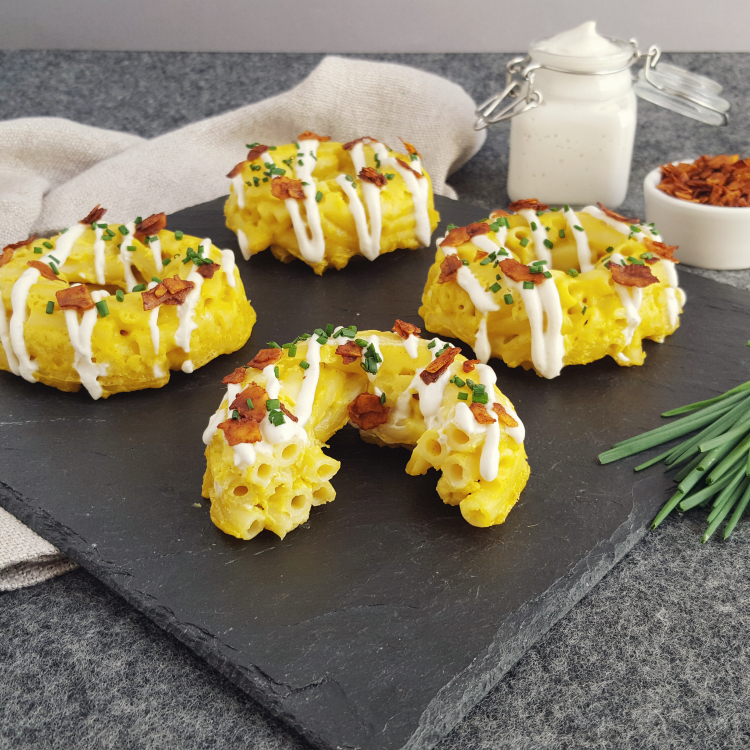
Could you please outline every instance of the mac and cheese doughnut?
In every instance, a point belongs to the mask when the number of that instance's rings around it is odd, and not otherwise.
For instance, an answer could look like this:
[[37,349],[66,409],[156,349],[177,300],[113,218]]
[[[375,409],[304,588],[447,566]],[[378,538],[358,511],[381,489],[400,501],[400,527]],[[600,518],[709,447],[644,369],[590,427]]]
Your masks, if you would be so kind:
[[5,247],[0,258],[0,367],[33,382],[38,381],[65,391],[78,391],[82,384],[95,400],[119,392],[166,385],[171,369],[191,372],[219,355],[238,350],[249,338],[256,316],[245,294],[232,251],[215,249],[209,238],[197,238],[166,230],[164,213],[112,226],[101,220],[106,210],[97,206],[85,219],[50,239],[33,238]]
[[445,503],[459,506],[463,517],[474,526],[484,527],[503,523],[530,475],[524,447],[524,427],[509,400],[495,386],[496,375],[490,367],[461,356],[459,350],[437,339],[422,340],[416,327],[398,320],[392,333],[330,326],[301,336],[280,348],[273,342],[250,362],[224,378],[227,392],[204,433],[207,464],[202,493],[211,500],[211,519],[223,532],[249,540],[265,528],[282,537],[308,519],[311,507],[332,501],[336,495],[331,481],[341,464],[323,453],[321,448],[332,435],[350,421],[367,442],[413,449],[405,471],[416,476],[434,468],[442,471],[436,490]]
[[276,147],[252,143],[246,160],[236,165],[228,175],[232,182],[230,195],[225,206],[227,225],[236,235],[245,260],[270,246],[274,256],[285,262],[300,258],[320,275],[329,267],[342,269],[353,255],[362,255],[370,260],[399,248],[414,249],[428,245],[440,217],[435,210],[430,178],[424,169],[418,151],[410,144],[404,142],[406,154],[396,152],[374,138],[361,138],[345,144],[331,142],[329,138],[305,131],[295,143]]
[[556,378],[564,365],[588,363],[609,356],[623,366],[641,365],[646,357],[641,341],[648,338],[660,342],[677,329],[686,297],[678,285],[674,248],[664,244],[654,226],[621,216],[603,207],[589,206],[576,213],[568,207],[552,210],[532,199],[513,203],[514,215],[495,210],[488,219],[463,227],[450,227],[447,236],[439,241],[435,261],[429,272],[419,312],[429,330],[470,343],[481,362],[497,356],[511,367],[533,368],[541,377]]

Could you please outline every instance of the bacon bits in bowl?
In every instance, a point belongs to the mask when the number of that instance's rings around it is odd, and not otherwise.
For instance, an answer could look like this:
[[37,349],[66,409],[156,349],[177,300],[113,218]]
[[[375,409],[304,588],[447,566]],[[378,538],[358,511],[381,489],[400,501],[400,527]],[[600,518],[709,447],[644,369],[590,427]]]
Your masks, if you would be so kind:
[[750,268],[750,159],[740,159],[738,155],[720,155],[715,157],[703,156],[691,162],[677,162],[660,166],[647,175],[644,181],[647,221],[654,223],[668,244],[680,245],[680,261],[696,267],[717,270],[736,270]]

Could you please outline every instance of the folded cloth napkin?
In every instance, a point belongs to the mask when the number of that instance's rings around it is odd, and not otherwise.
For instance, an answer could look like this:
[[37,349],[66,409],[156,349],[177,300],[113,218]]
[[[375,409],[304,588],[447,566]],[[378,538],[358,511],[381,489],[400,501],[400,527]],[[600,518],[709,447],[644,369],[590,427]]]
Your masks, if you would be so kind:
[[[130,221],[133,217],[163,211],[170,213],[228,194],[227,172],[246,155],[246,142],[289,143],[307,129],[343,142],[367,135],[398,147],[400,136],[418,147],[437,194],[457,197],[445,179],[473,156],[483,144],[485,133],[473,131],[475,103],[461,87],[441,77],[401,65],[327,56],[303,82],[280,95],[182,128],[150,140],[133,135],[86,126],[58,118],[29,118],[0,122],[0,248],[31,235],[75,224],[97,204],[108,208],[108,221]],[[34,584],[72,568],[72,563],[10,515],[0,510],[0,591]]]

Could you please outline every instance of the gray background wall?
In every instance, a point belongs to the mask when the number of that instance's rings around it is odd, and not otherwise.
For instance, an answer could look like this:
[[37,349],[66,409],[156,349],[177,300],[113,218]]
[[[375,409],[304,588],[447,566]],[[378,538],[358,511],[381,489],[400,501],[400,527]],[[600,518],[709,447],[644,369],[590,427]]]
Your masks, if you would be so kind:
[[668,51],[750,51],[750,0],[515,0],[303,0],[0,0],[0,49],[62,49],[269,52],[499,52],[524,50],[529,41],[547,36],[587,20],[598,19],[601,33],[626,39],[635,36],[644,48],[655,42]]

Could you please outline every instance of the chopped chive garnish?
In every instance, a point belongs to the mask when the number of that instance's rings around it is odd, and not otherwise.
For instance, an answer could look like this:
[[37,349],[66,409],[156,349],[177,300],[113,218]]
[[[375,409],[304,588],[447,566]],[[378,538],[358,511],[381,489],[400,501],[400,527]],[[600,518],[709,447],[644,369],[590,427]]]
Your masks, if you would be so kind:
[[268,399],[266,402],[266,408],[269,410],[278,410],[280,406],[280,401],[277,399]]
[[36,254],[43,254],[44,251],[43,248],[39,247],[34,247],[33,252]]
[[428,344],[428,348],[431,349],[435,347],[437,342],[434,340],[433,340]]
[[501,286],[496,282],[489,287],[489,288],[491,292],[496,293],[501,290]]
[[119,225],[118,230],[122,236],[129,234],[129,231],[125,225]]
[[55,275],[59,275],[59,271],[55,264],[51,262],[50,261],[49,265],[51,269]]
[[453,377],[453,381],[456,386],[460,388],[465,386],[465,381],[458,376],[457,375]]
[[124,294],[123,290],[119,289],[118,288],[115,295],[118,302],[123,302],[124,300]]
[[315,198],[316,202],[319,203],[322,201],[323,195],[321,191],[317,191]]
[[485,258],[484,258],[480,261],[480,265],[482,265],[483,266],[493,262],[495,258],[494,253],[493,254]]
[[582,309],[582,315],[586,315],[585,314],[587,310],[587,306],[585,304],[584,307]]
[[573,228],[578,231],[584,231],[582,227],[578,225],[574,225],[574,227]]
[[565,238],[565,229],[560,229],[558,233],[559,237],[561,238]]
[[104,318],[109,315],[109,311],[108,306],[105,300],[100,301],[95,303],[100,317]]
[[267,344],[269,348],[280,349],[282,348],[279,344],[274,341],[272,341]]
[[545,239],[543,244],[549,249],[551,249],[553,248],[553,244],[549,239]]
[[391,173],[385,173],[385,176],[388,181],[393,180],[395,176],[395,174]]
[[304,370],[308,369],[310,365],[309,364],[307,361],[303,360],[298,365]]
[[630,228],[633,233],[637,233],[641,232],[641,228],[635,225],[630,225]]
[[385,393],[381,393],[380,398],[380,400],[381,404],[385,404],[386,400],[386,398]]
[[232,414],[231,415],[232,419],[237,420],[239,419],[240,415],[238,410],[232,410]]
[[142,217],[138,216],[136,218],[134,223],[137,225],[141,223],[142,223]]
[[489,399],[488,394],[483,392],[479,392],[476,390],[474,390],[472,396],[472,402],[474,403],[487,404]]
[[539,210],[535,212],[538,217],[542,216],[543,215],[543,211]]
[[297,348],[296,345],[292,345],[288,350],[288,356],[292,358],[296,357]]
[[356,344],[361,347],[366,347],[369,345],[367,341],[359,338],[358,338],[354,340]]
[[54,301],[51,300],[47,302],[46,309],[46,314],[52,314],[54,311]]
[[606,247],[605,254],[611,253],[614,251],[614,247],[612,246]]
[[523,288],[528,290],[529,289],[533,289],[534,287],[534,282],[532,281],[524,281],[523,284]]
[[167,258],[163,260],[162,263],[164,266],[169,265],[171,262],[171,258]]
[[275,150],[278,148],[275,146],[270,146],[269,149],[271,151]]
[[179,231],[175,231],[174,235],[176,240],[182,240],[184,235],[182,231],[178,230]]
[[532,221],[530,225],[530,226],[533,232],[537,230],[537,223]]
[[279,426],[285,423],[285,419],[283,413],[280,411],[274,410],[269,412],[268,418],[271,423],[275,426]]
[[259,142],[255,142],[251,144],[246,144],[246,148],[251,149],[255,148],[256,146],[260,145]]
[[317,340],[319,344],[324,345],[328,343],[328,338],[325,336],[318,336]]
[[161,281],[157,276],[153,276],[151,280],[152,281],[160,285]]
[[45,241],[42,243],[45,248],[49,249],[53,249],[53,245],[47,241]]
[[132,292],[142,292],[146,290],[146,285],[144,284],[138,284],[132,288]]
[[525,248],[526,247],[527,247],[529,243],[529,239],[525,237],[520,240],[520,245]]
[[464,259],[461,260],[461,261],[464,266],[468,266],[470,265],[468,260]]
[[280,371],[278,365],[274,367],[274,373],[276,378],[278,379],[280,376]]
[[568,275],[574,278],[578,276],[579,275],[579,271],[578,270],[574,268],[570,268],[567,272]]
[[570,208],[568,204],[564,204],[563,209],[565,211],[570,211]]
[[654,257],[652,252],[647,252],[643,253],[639,256],[642,259],[651,259]]
[[543,273],[544,270],[542,266],[534,265],[529,265],[529,272],[533,274],[539,274]]
[[468,400],[468,393],[466,392],[459,392],[456,397],[460,400]]
[[547,271],[544,271],[543,276],[544,274],[545,278],[552,278],[552,276],[551,272]]
[[136,246],[135,246],[130,245],[125,248],[129,251],[132,252],[136,251]]
[[325,333],[328,337],[332,336],[334,330],[334,326],[330,323],[326,325],[325,329]]
[[508,305],[514,304],[513,303],[513,299],[512,294],[508,293],[509,294],[504,295],[504,302]]

